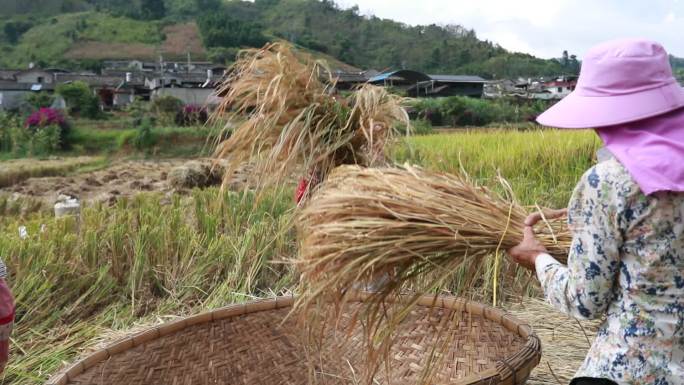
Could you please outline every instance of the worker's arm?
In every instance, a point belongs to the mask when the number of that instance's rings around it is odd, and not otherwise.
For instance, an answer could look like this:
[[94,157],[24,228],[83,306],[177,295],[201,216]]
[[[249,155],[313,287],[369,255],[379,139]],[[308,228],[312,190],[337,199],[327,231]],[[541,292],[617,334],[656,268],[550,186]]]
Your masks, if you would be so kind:
[[573,236],[567,267],[562,265],[546,254],[541,254],[535,261],[536,271],[548,301],[557,309],[576,318],[589,319],[599,318],[604,314],[613,296],[613,287],[618,277],[620,266],[620,248],[622,244],[622,235],[619,218],[625,206],[621,183],[604,164],[599,164],[585,173],[573,194],[568,210],[568,223]]

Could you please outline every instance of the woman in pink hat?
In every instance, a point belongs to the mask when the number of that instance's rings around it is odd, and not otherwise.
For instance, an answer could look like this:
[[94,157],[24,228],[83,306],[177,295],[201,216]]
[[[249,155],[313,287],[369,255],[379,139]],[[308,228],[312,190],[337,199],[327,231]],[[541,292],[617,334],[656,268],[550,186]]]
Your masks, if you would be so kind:
[[548,301],[558,310],[580,319],[605,318],[596,339],[572,384],[684,384],[684,92],[673,76],[666,51],[658,43],[641,40],[620,40],[602,44],[590,50],[585,58],[576,90],[537,119],[541,124],[561,128],[594,128],[603,141],[608,156],[584,174],[574,191],[567,210],[548,212],[549,216],[567,215],[573,241],[566,267],[552,258],[535,238],[533,227],[542,217],[538,213],[527,218],[523,243],[508,251],[512,258],[524,267],[535,270]]

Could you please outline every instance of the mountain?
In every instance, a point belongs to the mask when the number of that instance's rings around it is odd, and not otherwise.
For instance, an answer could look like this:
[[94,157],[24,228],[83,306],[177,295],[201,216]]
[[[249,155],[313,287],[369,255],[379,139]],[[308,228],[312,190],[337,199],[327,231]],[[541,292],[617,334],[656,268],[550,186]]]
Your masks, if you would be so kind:
[[152,60],[162,56],[184,59],[189,53],[193,60],[230,61],[241,47],[260,46],[269,40],[284,39],[312,51],[335,58],[358,68],[382,70],[408,68],[431,73],[470,74],[493,78],[570,74],[574,69],[558,60],[544,60],[526,54],[509,52],[493,42],[479,39],[474,31],[458,25],[409,26],[395,21],[359,15],[358,8],[342,9],[330,0],[257,0],[253,1],[191,0],[0,0],[0,45],[4,53],[0,59],[0,66],[26,66],[30,61],[43,66],[66,66],[97,67],[97,60],[135,58]]

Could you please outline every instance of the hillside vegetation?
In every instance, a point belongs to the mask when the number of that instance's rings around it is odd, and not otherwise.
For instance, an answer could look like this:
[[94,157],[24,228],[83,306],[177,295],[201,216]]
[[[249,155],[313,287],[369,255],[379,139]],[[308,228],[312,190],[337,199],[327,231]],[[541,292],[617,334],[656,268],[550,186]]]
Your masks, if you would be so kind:
[[182,58],[189,50],[193,58],[229,62],[240,48],[259,46],[270,40],[285,39],[310,50],[322,53],[359,68],[389,69],[410,68],[432,73],[468,73],[493,78],[534,75],[552,75],[573,71],[554,60],[543,60],[529,55],[509,52],[492,42],[480,40],[474,31],[458,25],[440,26],[409,26],[394,21],[360,15],[357,8],[341,9],[331,0],[260,0],[250,1],[198,0],[41,0],[28,2],[17,0],[0,0],[0,41],[4,54],[0,61],[1,66],[25,66],[32,62],[45,66],[79,65],[83,67],[93,66],[92,60],[133,58],[154,59],[160,52],[171,58]]
[[[3,50],[0,66],[24,66],[31,62],[46,66],[67,65],[93,66],[92,60],[138,58],[152,60],[163,54],[169,59],[186,58],[188,51],[193,59],[231,62],[239,48],[261,46],[268,40],[285,39],[312,51],[322,53],[358,68],[378,70],[408,68],[431,73],[473,74],[491,78],[510,78],[520,76],[571,74],[577,71],[577,65],[559,60],[543,60],[527,54],[509,52],[494,42],[479,39],[474,30],[458,25],[410,26],[390,20],[360,15],[357,7],[342,9],[330,0],[32,0],[0,0],[0,46]],[[684,78],[684,60],[672,57],[672,64],[679,76]],[[558,47],[560,57],[564,47]]]

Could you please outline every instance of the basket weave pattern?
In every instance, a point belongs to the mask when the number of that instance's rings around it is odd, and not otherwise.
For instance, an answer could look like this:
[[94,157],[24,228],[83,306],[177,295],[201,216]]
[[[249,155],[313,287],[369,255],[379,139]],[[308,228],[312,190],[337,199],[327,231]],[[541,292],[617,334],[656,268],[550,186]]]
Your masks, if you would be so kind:
[[[170,384],[185,385],[207,384],[266,385],[277,384],[306,385],[310,378],[300,333],[294,320],[283,321],[290,310],[292,298],[277,299],[233,306],[160,326],[125,339],[93,354],[52,379],[51,384],[135,384]],[[522,384],[539,361],[540,349],[538,341],[529,328],[497,309],[450,298],[442,298],[435,303],[434,297],[423,299],[401,326],[391,353],[390,374],[381,369],[377,379],[383,384],[388,376],[392,384],[418,384],[430,356],[436,352],[444,354],[438,361],[435,382],[441,384]],[[329,385],[355,384],[361,371],[364,352],[362,331],[358,327],[352,335],[330,331],[326,338],[323,351],[315,369],[315,383]],[[444,343],[444,338],[449,338],[447,351],[435,347]]]

